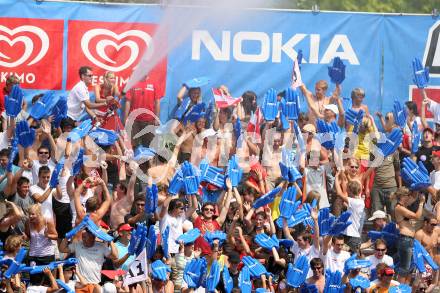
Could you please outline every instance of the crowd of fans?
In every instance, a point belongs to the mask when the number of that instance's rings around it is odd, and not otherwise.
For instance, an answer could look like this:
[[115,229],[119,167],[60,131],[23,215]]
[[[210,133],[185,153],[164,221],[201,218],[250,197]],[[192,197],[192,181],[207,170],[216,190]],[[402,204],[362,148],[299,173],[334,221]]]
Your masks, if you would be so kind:
[[[329,73],[335,90],[328,97],[329,85],[324,79],[316,82],[313,93],[304,84],[281,92],[269,91],[258,106],[255,92],[247,91],[238,98],[233,98],[224,84],[214,91],[221,95],[210,103],[202,103],[202,94],[209,95],[204,78],[194,79],[184,83],[177,95],[177,106],[166,123],[159,126],[160,102],[165,90],[147,78],[125,93],[116,86],[114,73],[106,72],[100,84],[92,86],[93,69],[85,66],[79,69],[79,81],[66,98],[58,97],[52,92],[36,95],[27,105],[16,77],[12,75],[7,79],[0,102],[4,147],[0,152],[0,239],[3,244],[1,289],[11,292],[208,292],[440,292],[439,270],[440,254],[440,105],[425,94],[426,81],[419,84],[424,97],[421,109],[409,100],[402,106],[396,101],[395,111],[383,114],[368,109],[364,99],[371,99],[362,88],[352,89],[349,104],[341,95],[341,74]],[[144,269],[147,277],[128,285],[123,282]],[[144,252],[146,265],[138,261],[136,271],[131,266]],[[434,115],[433,127],[428,126],[426,109]],[[307,111],[299,112],[300,99],[306,100]],[[344,69],[335,62],[333,69]]]

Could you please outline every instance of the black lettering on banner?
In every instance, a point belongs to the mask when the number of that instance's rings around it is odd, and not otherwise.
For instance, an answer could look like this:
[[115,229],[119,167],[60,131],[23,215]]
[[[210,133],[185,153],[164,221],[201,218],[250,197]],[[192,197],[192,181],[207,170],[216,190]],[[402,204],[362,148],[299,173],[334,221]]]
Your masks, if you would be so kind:
[[144,270],[141,262],[137,260],[134,261],[139,263],[138,264],[135,268],[137,268],[137,273],[135,276],[132,270],[133,266],[130,266],[130,268],[128,272],[130,276],[130,278],[137,277],[143,275],[144,275]]
[[[440,47],[437,46],[439,41],[440,29],[440,22],[436,22],[436,28],[432,27],[429,34],[428,39],[425,50],[426,57],[424,66],[428,66],[429,68],[430,74],[440,74],[440,67],[438,64],[434,65],[434,58],[436,54],[436,51],[439,50],[436,55],[440,55]],[[439,58],[438,56],[437,59]]]

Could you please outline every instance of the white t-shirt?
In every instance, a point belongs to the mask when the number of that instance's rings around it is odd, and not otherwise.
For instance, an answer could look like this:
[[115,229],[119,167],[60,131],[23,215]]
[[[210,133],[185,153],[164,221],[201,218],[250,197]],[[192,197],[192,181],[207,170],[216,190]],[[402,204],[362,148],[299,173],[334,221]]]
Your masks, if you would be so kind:
[[78,261],[78,266],[79,272],[85,279],[87,283],[98,284],[101,280],[101,274],[102,266],[105,260],[105,257],[109,256],[111,252],[111,248],[107,246],[107,244],[96,242],[93,247],[84,247],[83,242],[74,242],[69,245],[69,250],[74,253]]
[[[87,189],[86,193],[83,197],[83,195],[80,195],[80,202],[84,209],[85,211],[85,204],[86,202],[89,198],[94,196],[94,193],[92,189]],[[77,215],[75,207],[74,200],[71,200],[70,203],[72,214],[72,224],[75,225],[76,219],[76,215]]]
[[86,85],[83,81],[79,81],[72,89],[68,95],[67,104],[68,105],[67,116],[77,121],[80,118],[84,111],[85,105],[84,106],[84,101],[86,101],[90,99],[88,89]]
[[161,219],[160,224],[160,231],[162,235],[168,225],[170,228],[169,232],[168,245],[169,253],[178,253],[179,251],[179,246],[176,242],[177,238],[183,234],[183,223],[184,223],[186,219],[185,215],[181,215],[183,216],[177,218],[170,216],[167,212],[164,217]]
[[26,290],[27,293],[46,293],[48,288],[49,287],[41,286],[28,286]]
[[304,170],[304,176],[306,176],[306,195],[311,191],[315,191],[320,194],[319,207],[320,209],[330,207],[330,205],[327,194],[326,185],[326,167],[322,165],[317,168],[306,167]]
[[37,184],[38,182],[38,174],[40,167],[44,166],[48,166],[50,170],[51,174],[52,174],[55,167],[55,163],[50,159],[49,158],[48,163],[44,164],[40,163],[39,160],[33,160],[31,172],[32,172],[32,177],[31,184]]
[[[54,218],[52,204],[52,193],[51,191],[49,195],[46,199],[46,200],[41,203],[41,210],[43,217],[47,218],[48,219],[52,219]],[[35,200],[34,195],[37,194],[41,196],[43,194],[50,188],[49,183],[45,189],[43,189],[37,185],[32,185],[29,192]]]
[[359,237],[361,236],[361,232],[360,230],[362,222],[364,215],[365,204],[363,199],[359,198],[348,198],[348,211],[352,213],[349,219],[352,223],[352,224],[348,226],[343,234],[352,237]]
[[68,170],[66,170],[64,176],[60,176],[59,179],[59,186],[61,193],[61,197],[58,201],[62,203],[70,203],[70,198],[67,192],[67,182],[70,176],[70,171]]
[[432,100],[430,100],[429,105],[429,111],[432,112],[434,120],[434,122],[439,123],[440,123],[440,104]]
[[382,263],[384,263],[389,266],[392,267],[394,266],[393,259],[393,258],[387,255],[384,255],[382,259],[378,259],[374,254],[367,257],[366,258],[366,259],[371,261],[372,265],[370,267],[371,270],[376,269],[377,264]]
[[[309,263],[313,258],[319,258],[320,256],[320,251],[312,244],[309,248],[305,249],[301,249],[298,245],[296,241],[293,241],[293,245],[290,249],[291,251],[295,256],[294,262],[295,262],[299,259],[298,258],[304,255],[307,257]],[[314,274],[310,268],[308,273],[307,278],[311,277]]]
[[350,258],[350,253],[344,250],[343,250],[339,253],[335,253],[332,247],[328,249],[327,254],[323,256],[324,260],[324,266],[327,271],[328,268],[331,272],[335,272],[338,271],[343,272],[344,268],[345,261],[349,258]]

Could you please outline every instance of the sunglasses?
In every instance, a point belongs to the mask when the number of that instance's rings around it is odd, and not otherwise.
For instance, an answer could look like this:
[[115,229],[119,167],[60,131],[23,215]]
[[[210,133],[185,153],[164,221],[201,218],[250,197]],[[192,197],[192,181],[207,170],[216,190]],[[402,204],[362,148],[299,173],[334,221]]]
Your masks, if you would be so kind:
[[359,166],[350,166],[350,168],[355,169],[359,169]]
[[433,227],[437,226],[437,223],[428,223]]
[[388,249],[375,249],[376,251],[380,252],[384,252]]
[[49,154],[49,152],[39,152],[39,154]]
[[178,207],[176,209],[184,210],[184,207],[182,206]]
[[314,267],[311,267],[313,268],[311,269],[317,271],[315,270],[320,270],[324,267],[318,266]]
[[87,77],[92,77],[94,75],[90,74],[83,74]]
[[140,204],[135,204],[138,206],[145,206],[145,204],[139,203]]
[[206,208],[205,207],[204,211],[209,211],[214,212],[214,209]]

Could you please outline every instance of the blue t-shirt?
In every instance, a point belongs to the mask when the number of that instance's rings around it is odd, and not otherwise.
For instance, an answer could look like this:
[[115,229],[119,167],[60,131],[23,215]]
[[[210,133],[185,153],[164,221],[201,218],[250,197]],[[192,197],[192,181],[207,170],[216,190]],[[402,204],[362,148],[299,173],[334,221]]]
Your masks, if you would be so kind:
[[[118,250],[118,259],[122,258],[124,256],[128,253],[128,246],[126,246],[119,241],[115,243],[115,245]],[[135,259],[134,255],[132,255],[122,264],[120,269],[125,270],[123,271],[128,271],[130,265]]]

